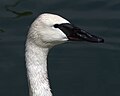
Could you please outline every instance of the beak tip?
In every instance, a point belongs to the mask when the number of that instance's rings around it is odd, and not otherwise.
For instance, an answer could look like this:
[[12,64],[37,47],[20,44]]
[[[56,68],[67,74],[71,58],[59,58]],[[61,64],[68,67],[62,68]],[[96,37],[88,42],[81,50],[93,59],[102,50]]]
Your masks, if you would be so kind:
[[100,38],[98,39],[98,43],[104,43],[104,39]]

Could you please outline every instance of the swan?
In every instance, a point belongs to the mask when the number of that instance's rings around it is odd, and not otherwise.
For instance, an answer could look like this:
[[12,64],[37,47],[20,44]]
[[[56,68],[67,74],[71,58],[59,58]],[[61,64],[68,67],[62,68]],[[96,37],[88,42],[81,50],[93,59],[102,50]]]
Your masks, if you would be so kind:
[[92,35],[84,30],[81,29],[75,26],[69,22],[69,21],[58,15],[53,14],[49,13],[43,13],[32,23],[27,36],[26,43],[25,56],[27,72],[28,79],[29,85],[29,92],[30,96],[52,96],[52,93],[49,84],[48,76],[47,71],[47,56],[50,49],[54,46],[65,42],[69,40],[70,41],[87,41],[96,43],[100,43],[104,41],[103,39],[94,35]]

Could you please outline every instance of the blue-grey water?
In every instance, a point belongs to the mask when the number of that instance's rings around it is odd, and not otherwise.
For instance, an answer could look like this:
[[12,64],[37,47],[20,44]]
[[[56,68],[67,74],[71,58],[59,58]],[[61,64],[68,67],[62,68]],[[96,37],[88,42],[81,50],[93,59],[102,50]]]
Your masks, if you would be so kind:
[[120,0],[61,0],[48,0],[50,1],[44,0],[0,0],[0,96],[28,96],[28,89],[26,72],[24,56],[25,42],[26,36],[30,25],[37,16],[42,13],[47,12],[58,14],[66,18],[74,24],[84,29],[105,39],[105,43],[101,44],[96,44],[85,42],[72,42],[59,45],[53,48],[50,52],[48,60],[48,66],[50,82],[52,90],[54,96],[120,96]]

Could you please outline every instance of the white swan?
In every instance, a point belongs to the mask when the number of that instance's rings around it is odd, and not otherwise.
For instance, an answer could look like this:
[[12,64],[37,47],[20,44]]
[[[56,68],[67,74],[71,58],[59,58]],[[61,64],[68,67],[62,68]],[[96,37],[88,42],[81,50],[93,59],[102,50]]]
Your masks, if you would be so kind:
[[40,15],[32,24],[30,29],[28,33],[26,44],[26,63],[28,78],[30,90],[30,96],[52,96],[52,92],[51,94],[48,78],[47,73],[47,63],[46,59],[48,54],[49,49],[53,47],[53,46],[67,41],[68,40],[75,40],[73,41],[80,40],[84,40],[92,42],[103,42],[103,39],[100,38],[90,34],[71,24],[70,22],[63,18],[57,15],[47,13],[43,13],[45,14]]

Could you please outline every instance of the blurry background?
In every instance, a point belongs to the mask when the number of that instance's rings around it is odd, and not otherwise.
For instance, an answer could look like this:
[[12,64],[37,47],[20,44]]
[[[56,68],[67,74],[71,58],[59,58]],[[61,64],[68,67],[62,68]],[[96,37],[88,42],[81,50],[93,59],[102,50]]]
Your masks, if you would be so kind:
[[51,86],[54,96],[120,96],[120,0],[48,0],[0,0],[0,96],[28,96],[28,89],[26,72],[24,56],[25,52],[25,41],[26,37],[29,27],[33,21],[38,15],[42,13],[47,12],[58,14],[66,18],[74,24],[88,31],[105,39],[105,44],[97,44],[85,42],[75,42],[62,44],[55,47],[51,50],[49,55],[48,62],[48,66],[50,82]]

